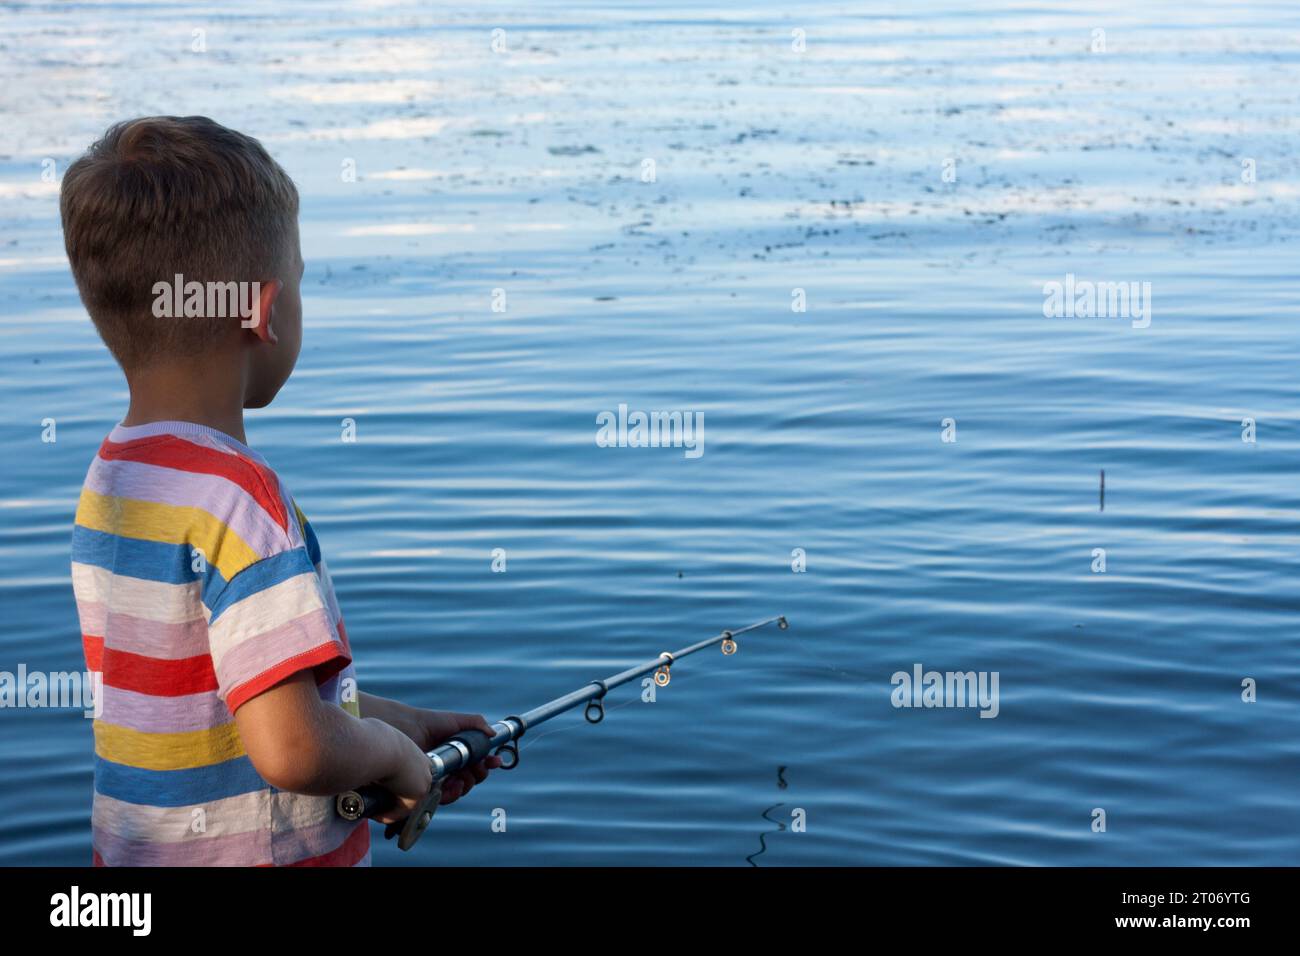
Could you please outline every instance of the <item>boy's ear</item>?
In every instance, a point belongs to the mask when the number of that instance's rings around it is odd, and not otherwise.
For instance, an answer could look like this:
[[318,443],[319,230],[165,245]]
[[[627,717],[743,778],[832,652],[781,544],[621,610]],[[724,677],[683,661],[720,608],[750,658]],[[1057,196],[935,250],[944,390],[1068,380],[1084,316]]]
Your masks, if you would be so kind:
[[266,283],[260,283],[258,296],[253,305],[253,313],[241,324],[262,342],[274,345],[278,340],[273,329],[273,306],[283,286],[282,281],[277,279]]

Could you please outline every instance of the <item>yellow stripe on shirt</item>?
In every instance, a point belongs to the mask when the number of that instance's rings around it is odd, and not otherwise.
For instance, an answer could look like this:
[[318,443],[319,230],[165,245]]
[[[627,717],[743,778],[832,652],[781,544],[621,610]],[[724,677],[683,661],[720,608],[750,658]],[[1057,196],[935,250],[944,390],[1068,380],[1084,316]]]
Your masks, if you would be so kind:
[[215,567],[227,582],[240,571],[259,560],[259,555],[228,526],[200,508],[174,505],[103,495],[87,488],[82,491],[76,515],[76,523],[91,530],[131,538],[177,545],[190,545],[201,550],[207,563]]
[[213,765],[244,756],[245,752],[234,721],[213,728],[171,733],[148,733],[96,720],[94,724],[95,750],[98,757],[120,764],[141,769],[158,771],[181,770]]

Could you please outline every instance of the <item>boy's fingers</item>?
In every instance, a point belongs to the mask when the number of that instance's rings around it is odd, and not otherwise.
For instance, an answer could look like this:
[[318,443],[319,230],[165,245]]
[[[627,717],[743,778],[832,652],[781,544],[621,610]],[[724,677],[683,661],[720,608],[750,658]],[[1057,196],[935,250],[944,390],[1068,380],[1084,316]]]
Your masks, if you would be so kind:
[[451,716],[458,731],[469,730],[479,730],[491,737],[495,732],[482,714],[452,713]]
[[455,801],[462,796],[463,784],[459,776],[447,778],[444,782],[443,793],[440,804],[445,805]]

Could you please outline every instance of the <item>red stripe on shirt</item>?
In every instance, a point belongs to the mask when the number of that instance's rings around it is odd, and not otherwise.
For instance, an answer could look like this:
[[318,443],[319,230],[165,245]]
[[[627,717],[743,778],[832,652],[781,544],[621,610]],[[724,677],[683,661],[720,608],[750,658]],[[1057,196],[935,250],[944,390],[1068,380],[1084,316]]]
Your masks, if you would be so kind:
[[341,653],[337,643],[331,641],[287,659],[230,690],[225,701],[232,715],[244,703],[302,670],[313,669],[318,687],[352,662],[350,656]]
[[363,820],[354,829],[345,841],[336,849],[327,853],[290,864],[285,864],[286,867],[350,867],[359,863],[370,849],[370,835],[368,822]]
[[212,475],[224,478],[240,486],[266,511],[281,528],[288,531],[288,518],[285,506],[278,492],[278,481],[271,471],[258,463],[241,455],[219,451],[170,435],[147,437],[117,444],[106,439],[101,446],[99,456],[106,460],[127,460],[194,473]]
[[99,636],[87,635],[83,634],[83,649],[87,670],[91,672],[102,672],[103,666],[104,637]]
[[118,689],[156,696],[175,697],[218,690],[217,679],[210,655],[205,654],[176,660],[154,658],[102,646],[102,638],[83,638],[83,642],[98,640],[100,644],[100,667],[105,685]]

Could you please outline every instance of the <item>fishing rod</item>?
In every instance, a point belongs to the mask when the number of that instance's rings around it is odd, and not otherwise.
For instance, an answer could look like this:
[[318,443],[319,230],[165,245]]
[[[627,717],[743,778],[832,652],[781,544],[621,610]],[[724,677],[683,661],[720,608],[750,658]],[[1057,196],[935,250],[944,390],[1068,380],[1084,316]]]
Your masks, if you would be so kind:
[[[654,671],[654,682],[661,687],[669,685],[671,667],[675,661],[709,647],[719,644],[724,655],[733,655],[737,649],[736,637],[775,623],[783,630],[789,628],[785,616],[777,616],[734,630],[729,630],[674,652],[663,652],[655,659],[628,669],[603,680],[594,680],[580,688],[520,715],[511,715],[492,725],[492,737],[477,729],[462,730],[426,754],[433,765],[433,780],[428,794],[402,824],[390,824],[386,833],[390,838],[399,826],[398,847],[405,851],[415,844],[429,824],[441,800],[443,783],[446,778],[479,762],[490,754],[501,757],[501,769],[513,769],[519,764],[518,741],[527,730],[585,703],[584,716],[589,723],[599,723],[605,716],[604,697],[611,690]],[[395,799],[391,792],[378,785],[371,784],[336,796],[336,811],[343,819],[353,821],[382,814],[394,805]]]

